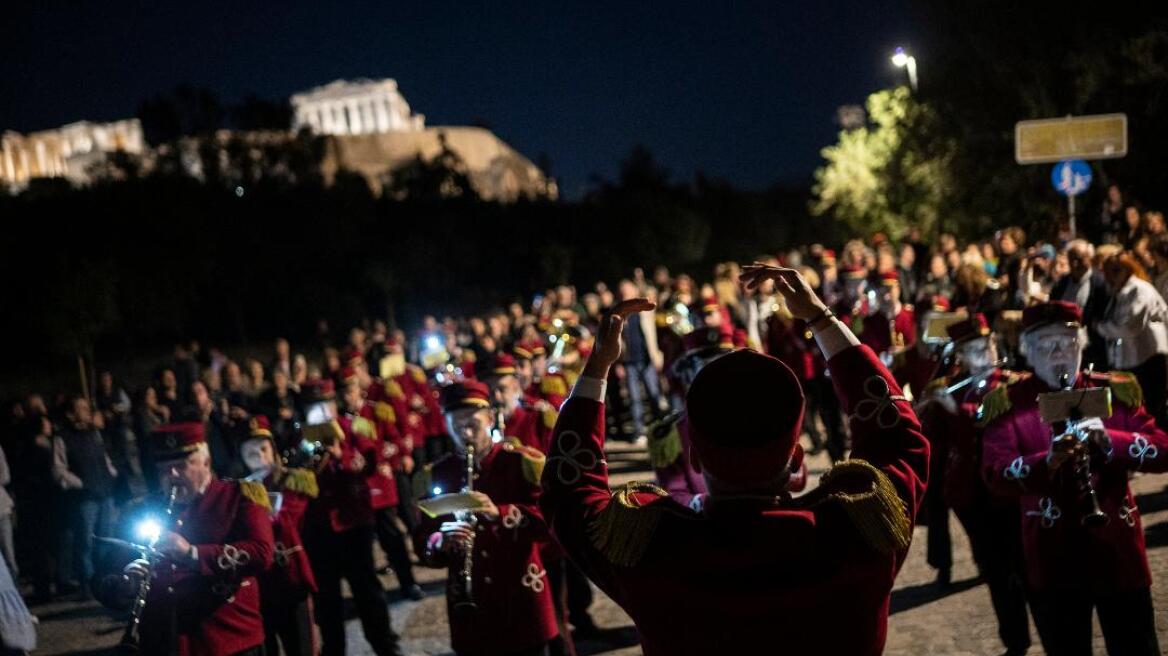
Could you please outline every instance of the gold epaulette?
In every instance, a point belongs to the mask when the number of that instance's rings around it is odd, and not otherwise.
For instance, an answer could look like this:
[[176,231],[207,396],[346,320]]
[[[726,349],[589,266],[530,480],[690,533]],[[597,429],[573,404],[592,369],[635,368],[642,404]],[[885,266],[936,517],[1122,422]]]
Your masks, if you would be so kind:
[[417,383],[426,383],[426,378],[425,371],[417,365],[409,364],[407,368],[413,380]]
[[815,507],[831,501],[844,509],[848,517],[870,547],[880,553],[893,553],[907,548],[912,536],[912,527],[905,505],[892,482],[885,473],[863,460],[853,459],[837,463],[822,478],[819,488],[796,502],[798,506]]
[[1119,403],[1130,408],[1139,408],[1143,406],[1144,400],[1142,388],[1133,373],[1125,371],[1111,371],[1107,376],[1112,395]]
[[383,401],[378,401],[374,406],[375,414],[379,420],[391,423],[396,423],[396,413],[392,405]]
[[[625,567],[636,566],[648,548],[666,506],[656,502],[669,498],[666,490],[649,483],[632,482],[618,488],[613,493],[609,505],[589,524],[588,533],[593,546],[613,564]],[[642,499],[639,495],[648,495],[649,499]]]
[[316,498],[319,494],[319,490],[317,480],[315,474],[311,470],[300,468],[291,468],[285,471],[281,485],[284,489],[302,494],[310,498]]
[[540,485],[542,474],[547,458],[537,449],[522,444],[517,437],[509,437],[504,444],[504,450],[518,454],[521,458],[522,469],[525,480],[535,485]]
[[350,425],[352,433],[372,440],[377,438],[377,432],[375,424],[367,418],[360,416],[356,416],[352,418]]
[[545,428],[554,429],[559,416],[559,411],[550,407],[541,412],[542,421]]
[[949,385],[948,377],[942,376],[929,381],[923,388],[919,396],[921,400],[941,389],[946,389]]
[[384,386],[387,396],[393,399],[399,399],[404,398],[405,394],[400,384],[396,380],[390,379],[386,381]]
[[261,482],[242,480],[238,481],[242,495],[256,504],[268,511],[272,510],[271,503],[266,489]]
[[678,423],[674,422],[667,432],[661,437],[653,437],[653,431],[649,431],[650,436],[648,442],[649,460],[652,467],[659,469],[670,465],[677,461],[682,451],[682,446]]
[[977,411],[976,422],[978,426],[983,427],[988,425],[1011,410],[1012,404],[1009,394],[1009,386],[1018,379],[1012,380],[1009,379],[998,385],[985,395]]
[[552,394],[563,397],[567,396],[568,391],[566,378],[556,375],[546,376],[540,381],[540,392],[544,394]]

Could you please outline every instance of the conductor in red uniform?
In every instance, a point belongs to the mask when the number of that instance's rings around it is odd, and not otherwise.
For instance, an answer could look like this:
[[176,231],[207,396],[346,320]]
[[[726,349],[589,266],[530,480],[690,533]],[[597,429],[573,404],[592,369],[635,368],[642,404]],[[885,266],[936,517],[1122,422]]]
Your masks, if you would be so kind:
[[796,654],[880,654],[885,641],[890,591],[909,547],[913,522],[925,489],[930,449],[909,404],[885,367],[832,314],[797,271],[756,264],[744,268],[741,278],[750,287],[773,278],[795,317],[806,320],[824,354],[851,425],[854,443],[852,459],[836,465],[823,479],[819,488],[796,500],[783,489],[804,455],[797,443],[805,401],[793,372],[778,360],[746,349],[730,353],[702,368],[687,393],[686,406],[691,425],[693,465],[704,474],[710,493],[700,512],[679,505],[654,485],[632,484],[610,491],[604,455],[604,382],[610,366],[620,357],[620,331],[627,315],[654,307],[642,298],[621,302],[602,323],[595,350],[561,413],[543,475],[542,506],[555,535],[573,560],[632,617],[639,630],[645,655],[756,653],[776,650]]

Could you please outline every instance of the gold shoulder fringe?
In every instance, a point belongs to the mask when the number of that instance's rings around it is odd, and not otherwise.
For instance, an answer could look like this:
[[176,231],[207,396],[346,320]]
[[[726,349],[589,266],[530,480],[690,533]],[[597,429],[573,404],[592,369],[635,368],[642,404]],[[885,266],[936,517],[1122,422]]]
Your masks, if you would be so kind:
[[568,392],[566,380],[559,376],[547,376],[541,380],[540,387],[540,391],[545,394],[554,394],[560,396],[566,396]]
[[682,445],[677,423],[675,422],[663,437],[657,438],[650,435],[648,446],[650,463],[653,468],[660,468],[668,466],[677,461],[682,451]]
[[633,482],[616,489],[607,508],[594,519],[587,530],[593,545],[613,564],[624,567],[631,567],[638,563],[647,549],[660,520],[663,510],[652,503],[644,505],[636,498],[636,493],[651,493],[657,498],[668,497],[668,492],[652,484]]
[[271,511],[271,503],[266,489],[261,482],[249,481],[239,481],[240,490],[244,497],[245,497],[268,511]]
[[542,473],[546,462],[546,457],[536,449],[525,445],[516,437],[508,437],[504,446],[506,450],[516,453],[521,457],[521,463],[524,479],[530,483],[538,486],[541,482]]
[[[892,553],[908,548],[912,535],[912,527],[904,503],[893,484],[886,474],[864,460],[852,459],[837,464],[823,477],[819,489],[824,493],[810,495],[805,507],[814,507],[830,501],[841,506],[870,547],[880,553]],[[864,479],[864,490],[857,492],[847,492],[840,490],[831,490],[832,482],[845,478]]]
[[1012,407],[1008,388],[1009,382],[999,385],[987,393],[978,409],[976,420],[977,425],[983,427],[988,425],[996,419],[1010,411]]
[[1109,385],[1116,400],[1123,405],[1132,408],[1138,408],[1143,406],[1144,401],[1142,388],[1133,373],[1125,371],[1112,371],[1109,376]]
[[396,423],[396,414],[392,405],[386,402],[379,401],[374,405],[375,414],[379,420],[389,423]]
[[390,398],[397,399],[405,398],[404,391],[399,383],[392,379],[390,379],[385,382],[385,392]]
[[302,494],[310,498],[316,498],[319,494],[319,489],[315,473],[307,469],[299,468],[291,468],[286,471],[282,483],[282,488]]

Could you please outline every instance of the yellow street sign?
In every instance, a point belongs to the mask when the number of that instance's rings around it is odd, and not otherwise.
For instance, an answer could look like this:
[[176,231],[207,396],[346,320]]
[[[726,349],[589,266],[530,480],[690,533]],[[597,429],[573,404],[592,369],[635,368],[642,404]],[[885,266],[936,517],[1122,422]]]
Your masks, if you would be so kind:
[[1070,159],[1096,160],[1124,157],[1127,153],[1127,114],[1113,114],[1021,121],[1015,125],[1016,161],[1020,164],[1032,164],[1049,163]]

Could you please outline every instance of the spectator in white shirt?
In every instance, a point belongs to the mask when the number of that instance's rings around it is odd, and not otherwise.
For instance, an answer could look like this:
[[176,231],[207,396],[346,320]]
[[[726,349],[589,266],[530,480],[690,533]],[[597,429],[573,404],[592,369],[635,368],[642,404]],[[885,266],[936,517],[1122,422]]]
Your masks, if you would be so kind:
[[1144,391],[1145,406],[1161,426],[1165,425],[1165,402],[1168,395],[1168,304],[1146,279],[1146,273],[1132,255],[1125,253],[1110,258],[1104,263],[1103,274],[1114,296],[1104,319],[1096,324],[1096,330],[1108,340],[1109,352],[1113,368],[1133,372]]

